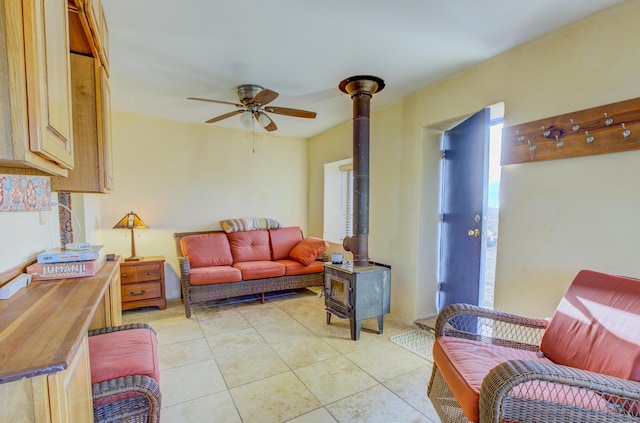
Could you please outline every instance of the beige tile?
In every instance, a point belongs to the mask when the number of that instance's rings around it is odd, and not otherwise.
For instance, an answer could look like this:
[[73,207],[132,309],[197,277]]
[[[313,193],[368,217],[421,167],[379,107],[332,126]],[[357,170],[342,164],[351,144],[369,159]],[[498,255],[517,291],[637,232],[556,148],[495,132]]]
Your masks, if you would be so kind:
[[302,337],[306,337],[313,336],[313,333],[305,327],[293,319],[289,318],[288,320],[284,320],[280,322],[257,326],[254,326],[258,332],[269,344],[274,344],[283,342]]
[[219,316],[207,319],[199,322],[201,328],[205,336],[207,337],[242,329],[249,328],[250,326],[249,322],[236,310],[230,310],[229,312],[221,314]]
[[431,402],[428,398],[426,393],[429,380],[430,380],[432,368],[431,366],[425,366],[414,370],[406,374],[401,375],[395,378],[389,380],[383,384],[406,402],[415,408],[434,422],[440,422],[439,418]]
[[328,360],[294,370],[295,373],[313,394],[320,400],[322,404],[328,404],[340,399],[376,385],[377,383],[374,379],[350,361],[341,356],[337,358],[332,358]]
[[379,381],[383,382],[423,366],[431,364],[427,360],[423,359],[395,344],[388,342],[350,353],[344,355],[346,357]]
[[266,341],[254,328],[250,327],[249,328],[237,330],[207,337],[206,339],[214,355],[214,357],[219,358],[225,355],[234,354],[253,348],[264,345],[266,345]]
[[330,324],[331,329],[327,329],[332,334],[328,336],[322,335],[322,338],[331,346],[343,354],[349,353],[369,348],[375,346],[381,345],[386,340],[380,335],[362,331],[361,330],[359,340],[355,341],[351,339],[351,333],[347,322],[347,327]]
[[260,346],[254,348],[239,352],[235,354],[221,356],[216,359],[221,372],[227,384],[230,388],[252,382],[286,372],[290,370],[278,355],[268,346]]
[[166,407],[226,390],[227,387],[214,360],[201,362],[180,367],[173,368],[165,370],[161,370],[161,379],[162,405]]
[[237,304],[223,305],[210,305],[202,304],[204,305],[199,305],[192,308],[192,315],[199,321],[207,320],[212,318],[221,317],[227,314],[237,312]]
[[165,345],[203,337],[203,333],[198,323],[194,320],[188,320],[182,323],[173,325],[154,327],[156,332],[159,345]]
[[179,324],[188,321],[184,312],[184,308],[182,302],[173,307],[168,307],[163,310],[158,310],[153,312],[149,311],[149,323],[155,327],[159,326]]
[[169,407],[161,409],[161,421],[164,423],[206,422],[243,423],[229,393],[227,390],[218,393],[186,401]]
[[122,320],[123,324],[140,323],[148,323],[149,319],[150,312],[145,308],[137,309],[127,310],[122,312]]
[[230,392],[244,422],[277,423],[282,422],[306,413],[319,407],[319,402],[291,371],[231,389]]
[[287,423],[338,423],[325,408],[320,408],[308,413],[300,416],[288,421]]
[[283,323],[292,321],[292,317],[287,314],[276,306],[272,304],[259,304],[259,306],[251,307],[244,307],[239,309],[239,311],[254,327],[258,326]]
[[326,406],[329,412],[341,423],[387,423],[391,422],[414,423],[431,423],[429,419],[420,413],[383,386],[377,385],[374,387]]
[[339,356],[341,354],[319,338],[314,336],[305,336],[296,338],[280,343],[271,346],[291,369],[295,369],[323,361],[330,358]]
[[163,370],[171,368],[204,361],[209,361],[213,359],[213,355],[206,340],[203,337],[190,340],[169,344],[158,350],[160,368]]

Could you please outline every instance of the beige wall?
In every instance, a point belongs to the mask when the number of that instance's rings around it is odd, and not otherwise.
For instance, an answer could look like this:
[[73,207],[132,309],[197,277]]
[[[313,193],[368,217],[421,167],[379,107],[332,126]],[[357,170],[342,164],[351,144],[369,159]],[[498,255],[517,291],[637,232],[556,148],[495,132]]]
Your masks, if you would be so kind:
[[[637,71],[640,66],[640,2],[627,2],[487,61],[465,72],[423,89],[403,99],[399,104],[374,112],[371,117],[372,157],[372,196],[370,257],[392,264],[392,313],[406,320],[435,313],[438,217],[439,137],[443,124],[501,101],[505,102],[505,126],[640,96]],[[495,308],[541,317],[550,315],[571,279],[579,269],[585,268],[640,277],[640,263],[633,257],[638,250],[640,222],[635,216],[640,208],[637,184],[640,179],[640,151],[556,161],[507,166],[503,168],[501,192],[500,232],[496,276]],[[350,124],[344,124],[310,140],[310,209],[321,214],[322,185],[318,175],[324,162],[347,157],[351,140]],[[309,214],[309,226],[315,228],[323,223],[321,217]]]
[[180,297],[176,273],[178,269],[173,236],[173,232],[220,229],[219,220],[251,216],[276,218],[284,225],[298,225],[307,233],[307,140],[256,132],[255,143],[250,131],[226,129],[211,125],[177,122],[114,111],[112,118],[116,188],[112,194],[91,196],[98,198],[100,214],[98,226],[99,237],[110,252],[116,252],[126,257],[130,255],[130,235],[128,231],[111,229],[114,224],[132,209],[149,225],[151,229],[135,231],[137,255],[164,255],[172,267],[166,267],[168,297],[173,298]]

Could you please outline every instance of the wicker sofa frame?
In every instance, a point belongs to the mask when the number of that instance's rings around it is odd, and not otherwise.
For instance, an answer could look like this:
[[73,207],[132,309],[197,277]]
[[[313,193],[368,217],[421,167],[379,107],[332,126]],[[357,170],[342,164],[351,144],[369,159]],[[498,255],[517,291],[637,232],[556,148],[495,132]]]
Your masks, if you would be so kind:
[[[92,397],[94,404],[94,422],[160,423],[161,395],[158,383],[151,377],[144,375],[129,375],[127,376],[92,384]],[[124,325],[93,330],[89,331],[88,336],[92,336],[130,329],[149,329],[156,333],[150,325],[141,323],[134,323]]]
[[180,245],[180,241],[183,237],[191,235],[215,233],[224,233],[220,231],[196,231],[194,232],[186,232],[174,233],[177,254],[180,270],[180,282],[186,317],[190,318],[193,304],[242,296],[260,294],[264,304],[264,293],[279,291],[304,288],[324,285],[324,272],[317,273],[249,280],[245,280],[237,282],[206,285],[190,285],[190,264],[188,259],[184,257]]
[[[479,422],[547,422],[562,423],[640,422],[640,383],[560,365],[528,360],[511,360],[503,363],[492,369],[483,381],[480,393]],[[548,324],[547,320],[533,319],[465,304],[453,304],[442,310],[436,320],[435,335],[463,338],[508,347],[538,352],[541,339]],[[452,422],[469,423],[435,363],[428,386],[427,394],[442,421],[446,423]],[[594,398],[608,400],[607,411],[596,410],[588,406]]]

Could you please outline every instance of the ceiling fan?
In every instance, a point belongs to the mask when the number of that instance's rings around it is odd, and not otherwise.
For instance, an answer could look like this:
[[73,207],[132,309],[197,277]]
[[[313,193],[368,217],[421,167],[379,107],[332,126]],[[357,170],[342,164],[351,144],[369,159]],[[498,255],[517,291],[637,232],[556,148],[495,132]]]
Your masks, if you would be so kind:
[[251,123],[254,118],[266,131],[273,131],[277,130],[277,126],[273,121],[265,112],[295,117],[306,118],[315,118],[317,113],[304,110],[273,106],[265,106],[278,97],[278,93],[257,85],[247,84],[238,86],[237,91],[240,103],[236,103],[218,100],[190,97],[186,99],[191,100],[233,105],[239,109],[210,119],[204,123],[213,123],[240,114],[240,119],[245,127],[250,127]]

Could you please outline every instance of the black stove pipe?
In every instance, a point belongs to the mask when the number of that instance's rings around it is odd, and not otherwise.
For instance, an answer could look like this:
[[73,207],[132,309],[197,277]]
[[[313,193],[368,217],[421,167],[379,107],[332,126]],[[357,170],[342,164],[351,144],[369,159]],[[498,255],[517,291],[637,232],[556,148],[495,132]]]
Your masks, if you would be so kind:
[[360,75],[348,78],[340,82],[339,89],[350,96],[353,101],[353,165],[354,187],[354,211],[353,224],[354,232],[353,236],[345,238],[343,242],[343,248],[353,253],[355,267],[369,266],[368,247],[369,223],[369,184],[370,178],[369,165],[370,152],[369,148],[370,132],[370,101],[373,94],[382,90],[385,85],[383,80],[374,76]]

